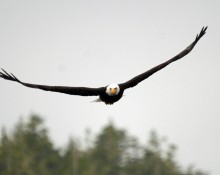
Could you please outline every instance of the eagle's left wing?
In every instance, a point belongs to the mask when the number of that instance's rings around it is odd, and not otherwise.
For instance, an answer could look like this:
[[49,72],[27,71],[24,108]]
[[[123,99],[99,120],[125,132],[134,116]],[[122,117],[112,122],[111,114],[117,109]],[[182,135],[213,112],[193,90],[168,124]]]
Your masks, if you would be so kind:
[[197,34],[196,38],[188,47],[178,54],[172,58],[165,62],[156,66],[149,70],[139,75],[124,83],[119,84],[119,87],[124,90],[128,88],[134,87],[135,86],[142,81],[146,79],[153,74],[158,71],[162,69],[171,63],[180,59],[186,55],[190,52],[191,52],[194,47],[203,35],[206,33],[207,27],[203,27],[199,35]]
[[0,77],[5,79],[8,80],[17,82],[27,87],[41,89],[41,90],[50,91],[56,92],[63,93],[71,95],[90,96],[96,96],[100,94],[101,92],[105,91],[105,88],[103,87],[98,88],[80,87],[76,87],[58,86],[53,86],[43,85],[33,84],[22,82],[18,79],[12,74],[7,73],[4,69],[1,70],[4,72],[0,72]]

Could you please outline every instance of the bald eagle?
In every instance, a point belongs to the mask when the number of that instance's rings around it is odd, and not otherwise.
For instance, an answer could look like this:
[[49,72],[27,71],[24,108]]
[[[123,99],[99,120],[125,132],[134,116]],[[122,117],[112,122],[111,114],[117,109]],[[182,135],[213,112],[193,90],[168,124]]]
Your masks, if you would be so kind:
[[0,77],[4,79],[17,82],[27,87],[41,89],[41,90],[50,91],[68,94],[70,95],[91,96],[98,96],[100,97],[96,100],[96,102],[100,101],[105,103],[106,104],[112,104],[116,102],[121,99],[125,90],[129,88],[131,88],[135,86],[142,81],[146,79],[153,74],[158,71],[162,69],[171,63],[180,59],[189,53],[194,47],[203,35],[206,33],[207,27],[203,27],[201,31],[196,37],[194,41],[185,49],[181,52],[172,58],[165,62],[156,66],[149,70],[141,74],[136,76],[128,81],[120,84],[111,84],[104,87],[95,88],[83,87],[74,87],[58,86],[54,86],[42,85],[26,83],[21,81],[12,74],[7,73],[3,68],[0,73]]

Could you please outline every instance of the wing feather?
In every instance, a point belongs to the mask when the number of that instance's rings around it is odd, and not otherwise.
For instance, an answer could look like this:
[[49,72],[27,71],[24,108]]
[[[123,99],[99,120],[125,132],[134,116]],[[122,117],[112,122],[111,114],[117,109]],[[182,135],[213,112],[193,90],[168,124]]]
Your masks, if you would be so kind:
[[156,66],[149,70],[135,77],[124,83],[119,84],[120,88],[124,90],[128,88],[131,88],[135,86],[142,81],[146,79],[153,74],[158,71],[162,69],[171,63],[180,59],[186,55],[191,52],[194,47],[203,35],[206,33],[207,27],[203,27],[199,35],[197,34],[196,38],[188,47],[178,54],[172,58],[165,62]]
[[27,87],[40,89],[42,90],[56,92],[63,93],[71,95],[89,96],[96,96],[100,94],[101,92],[105,90],[105,88],[104,87],[98,88],[80,87],[76,87],[58,86],[54,86],[42,85],[26,83],[22,82],[11,73],[12,74],[7,73],[4,69],[1,70],[4,72],[0,72],[0,77],[5,79],[8,80],[17,82]]

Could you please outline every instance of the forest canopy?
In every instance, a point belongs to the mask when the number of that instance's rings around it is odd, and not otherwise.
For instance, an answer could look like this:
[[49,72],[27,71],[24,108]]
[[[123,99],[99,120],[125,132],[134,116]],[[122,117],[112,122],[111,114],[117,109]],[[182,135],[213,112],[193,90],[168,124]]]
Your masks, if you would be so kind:
[[55,146],[48,134],[48,130],[44,124],[43,119],[36,115],[31,115],[25,123],[21,118],[10,132],[3,127],[1,128],[0,147],[0,174],[5,175],[207,175],[207,173],[190,165],[188,168],[182,168],[176,160],[175,158],[177,149],[175,145],[167,142],[158,135],[156,131],[149,132],[149,138],[146,145],[141,145],[136,137],[128,135],[126,130],[116,128],[111,122],[104,126],[100,133],[93,138],[87,138],[92,141],[85,147],[80,146],[79,141],[71,138],[66,146],[59,148],[55,148]]

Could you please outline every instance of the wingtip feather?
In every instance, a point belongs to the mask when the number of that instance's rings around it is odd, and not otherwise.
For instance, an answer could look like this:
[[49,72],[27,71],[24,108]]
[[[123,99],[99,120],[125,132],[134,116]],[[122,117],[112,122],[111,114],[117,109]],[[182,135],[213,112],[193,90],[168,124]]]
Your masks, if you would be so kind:
[[17,79],[12,73],[10,74],[7,72],[2,68],[1,67],[2,72],[0,72],[0,77],[4,79],[14,81],[19,82],[21,81]]
[[195,41],[196,42],[198,42],[200,38],[204,35],[205,35],[206,31],[208,27],[209,26],[204,27],[206,26],[203,26],[199,34],[197,34]]

